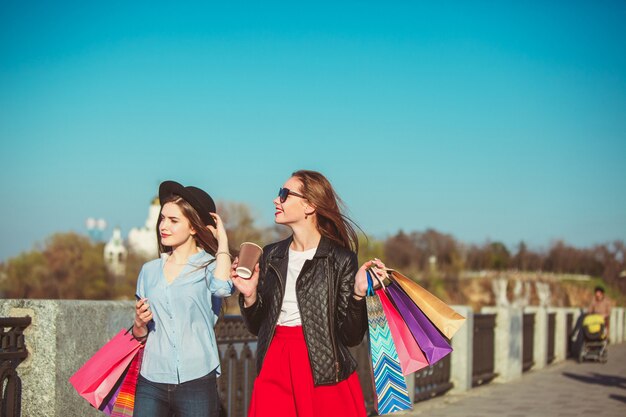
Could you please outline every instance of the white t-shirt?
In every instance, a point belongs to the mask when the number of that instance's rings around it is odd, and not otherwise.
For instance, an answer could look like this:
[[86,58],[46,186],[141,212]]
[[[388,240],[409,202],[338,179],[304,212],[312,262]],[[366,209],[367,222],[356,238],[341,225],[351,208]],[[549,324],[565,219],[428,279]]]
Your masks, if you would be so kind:
[[286,281],[285,294],[277,324],[283,326],[297,326],[301,325],[300,315],[296,295],[296,282],[306,260],[312,259],[316,252],[317,248],[313,248],[305,251],[295,251],[289,248],[289,258],[287,276]]

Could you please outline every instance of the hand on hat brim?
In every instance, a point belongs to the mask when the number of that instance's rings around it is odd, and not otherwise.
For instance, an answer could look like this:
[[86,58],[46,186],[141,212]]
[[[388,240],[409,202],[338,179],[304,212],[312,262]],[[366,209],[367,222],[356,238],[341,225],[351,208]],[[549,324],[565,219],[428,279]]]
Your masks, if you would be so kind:
[[209,213],[215,222],[215,226],[211,225],[207,225],[207,229],[211,232],[218,242],[219,245],[224,245],[228,247],[227,235],[224,224],[220,216],[216,213]]

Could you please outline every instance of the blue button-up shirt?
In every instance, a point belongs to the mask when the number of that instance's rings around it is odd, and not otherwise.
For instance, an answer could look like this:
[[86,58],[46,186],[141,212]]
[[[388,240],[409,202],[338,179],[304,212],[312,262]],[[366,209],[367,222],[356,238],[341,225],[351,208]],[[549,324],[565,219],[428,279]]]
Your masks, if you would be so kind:
[[148,303],[153,314],[153,322],[149,324],[149,335],[147,339],[140,374],[148,380],[159,383],[177,384],[202,377],[214,370],[220,375],[220,366],[214,327],[217,317],[215,309],[220,310],[214,304],[212,297],[228,297],[233,290],[232,280],[224,281],[214,277],[215,261],[206,268],[202,266],[214,258],[203,250],[191,257],[179,276],[169,284],[163,272],[163,267],[168,255],[164,253],[161,258],[145,263],[139,275],[137,285],[137,294],[148,299]]

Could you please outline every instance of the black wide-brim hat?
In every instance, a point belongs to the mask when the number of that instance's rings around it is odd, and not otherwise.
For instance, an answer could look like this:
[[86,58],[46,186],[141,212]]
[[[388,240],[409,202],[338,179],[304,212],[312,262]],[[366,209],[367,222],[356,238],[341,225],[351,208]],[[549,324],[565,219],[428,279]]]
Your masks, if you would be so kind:
[[205,225],[217,226],[211,214],[216,212],[216,206],[214,201],[209,194],[199,188],[192,186],[188,186],[186,187],[174,181],[165,181],[160,184],[159,189],[159,198],[161,206],[166,199],[172,195],[178,195],[186,201],[194,208]]

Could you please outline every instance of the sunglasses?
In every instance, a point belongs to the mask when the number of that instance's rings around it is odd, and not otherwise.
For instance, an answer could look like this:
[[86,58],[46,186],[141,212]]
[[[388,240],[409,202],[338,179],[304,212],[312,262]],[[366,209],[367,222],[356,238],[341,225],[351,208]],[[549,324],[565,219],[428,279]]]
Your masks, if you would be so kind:
[[292,191],[287,188],[280,188],[278,193],[278,197],[279,197],[281,203],[284,203],[287,199],[289,195],[291,195],[302,198],[306,198],[304,196],[298,193]]

